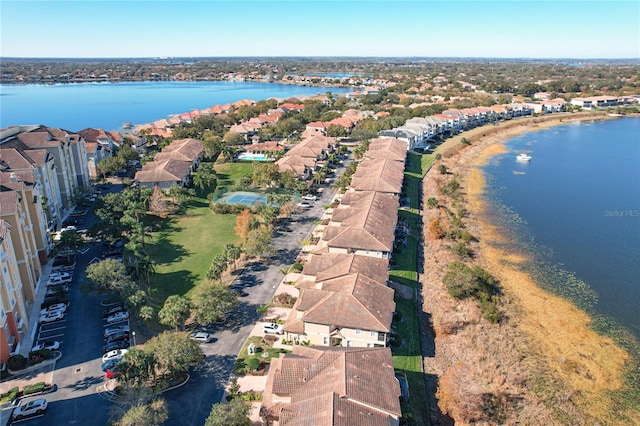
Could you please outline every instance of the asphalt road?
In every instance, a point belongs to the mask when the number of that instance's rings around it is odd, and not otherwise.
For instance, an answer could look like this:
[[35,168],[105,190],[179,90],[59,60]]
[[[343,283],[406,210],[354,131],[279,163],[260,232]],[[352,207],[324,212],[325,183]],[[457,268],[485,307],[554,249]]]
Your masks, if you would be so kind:
[[[166,424],[188,426],[203,425],[214,403],[220,402],[224,388],[230,377],[235,358],[259,317],[255,310],[261,305],[269,303],[283,277],[281,270],[294,262],[302,247],[301,243],[313,230],[315,221],[319,220],[323,212],[322,206],[330,201],[336,192],[327,186],[317,202],[309,202],[313,206],[293,215],[290,222],[285,225],[288,232],[277,232],[272,241],[277,253],[264,261],[256,261],[249,263],[236,279],[245,283],[244,291],[250,295],[240,299],[240,305],[228,317],[225,323],[206,328],[214,338],[212,343],[200,345],[206,357],[204,363],[191,372],[191,378],[185,386],[165,393],[169,408],[169,419]],[[83,293],[79,287],[85,278],[85,270],[91,261],[99,258],[104,248],[99,244],[90,244],[76,256],[76,269],[69,296],[71,302],[64,320],[42,326],[39,332],[40,338],[62,341],[60,351],[63,355],[57,364],[51,381],[57,385],[56,391],[45,396],[49,403],[49,409],[44,415],[13,423],[27,426],[34,425],[107,425],[114,406],[101,388],[105,382],[104,373],[100,370],[103,341],[102,297]],[[90,208],[80,229],[91,226],[97,219]],[[113,185],[105,192],[120,190],[120,186]]]

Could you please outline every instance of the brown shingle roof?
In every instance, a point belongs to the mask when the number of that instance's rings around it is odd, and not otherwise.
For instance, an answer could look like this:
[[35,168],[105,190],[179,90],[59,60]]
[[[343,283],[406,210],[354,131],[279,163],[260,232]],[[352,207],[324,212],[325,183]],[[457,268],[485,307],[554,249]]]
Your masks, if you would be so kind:
[[380,282],[384,283],[388,277],[388,259],[381,259],[355,255],[356,254],[331,254],[327,253],[322,255],[318,254],[313,254],[308,262],[304,265],[303,272],[304,275],[315,276],[315,282],[319,282],[352,273],[361,273],[366,276]]
[[146,183],[181,181],[184,177],[188,175],[190,171],[190,164],[189,162],[170,159],[157,162],[153,161],[145,164],[145,169],[137,172],[134,179],[139,182]]
[[170,144],[163,148],[162,152],[175,152],[179,153],[183,155],[190,160],[187,161],[192,161],[202,154],[203,150],[203,142],[198,139],[188,138],[186,139],[175,140]]
[[[354,405],[342,410],[342,418],[338,417],[339,424],[352,425],[368,424],[359,422],[357,406],[362,410],[369,410],[373,413],[387,413],[397,417],[401,416],[399,400],[400,392],[399,385],[393,370],[390,348],[339,348],[294,346],[292,354],[282,354],[279,359],[273,359],[271,364],[263,401],[263,408],[279,408],[278,412],[274,413],[278,418],[284,412],[283,418],[286,422],[293,421],[293,416],[283,410],[298,412],[301,406],[307,407],[303,419],[307,425],[325,424],[317,422],[327,419],[326,410],[333,412],[335,398],[325,396],[334,394],[341,400]],[[291,398],[291,403],[274,404],[274,395]],[[301,403],[314,399],[318,402],[306,404]],[[333,421],[337,418],[332,414],[329,418]]]

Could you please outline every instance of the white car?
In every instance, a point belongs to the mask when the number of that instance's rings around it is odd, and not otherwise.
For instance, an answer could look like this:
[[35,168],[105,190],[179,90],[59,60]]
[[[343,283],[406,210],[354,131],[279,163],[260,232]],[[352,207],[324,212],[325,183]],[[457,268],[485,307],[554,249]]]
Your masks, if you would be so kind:
[[40,313],[41,315],[45,315],[51,312],[58,311],[62,311],[60,312],[65,313],[67,308],[67,304],[63,303],[58,303],[53,305],[52,305],[45,309],[42,309]]
[[32,347],[32,351],[42,350],[43,349],[54,350],[58,350],[60,346],[60,342],[56,341],[45,341],[41,343]]
[[190,339],[194,340],[201,343],[209,343],[211,339],[209,333],[203,332],[194,332],[190,334]]
[[18,420],[30,416],[41,414],[47,409],[48,404],[45,398],[41,398],[39,399],[33,400],[26,403],[20,403],[14,410],[12,414],[12,418]]
[[67,272],[66,276],[61,276],[63,275],[50,277],[49,278],[46,285],[49,286],[72,283],[72,279],[71,277]]
[[317,201],[317,196],[316,196],[312,194],[306,194],[303,198],[304,200],[313,201]]
[[114,314],[106,318],[107,323],[114,323],[116,322],[123,321],[129,318],[129,313],[125,311],[121,311]]
[[49,278],[61,278],[72,279],[72,275],[70,273],[66,272],[57,272],[55,271],[50,273]]
[[42,323],[46,323],[53,322],[64,319],[64,313],[61,311],[51,311],[39,317],[39,322]]
[[283,334],[283,326],[275,323],[266,323],[262,325],[262,329],[265,334]]
[[310,203],[306,202],[302,202],[298,204],[298,207],[303,208],[310,208],[312,207]]
[[112,360],[119,360],[123,358],[124,356],[128,351],[127,349],[117,349],[106,353],[103,355],[102,360],[103,363]]

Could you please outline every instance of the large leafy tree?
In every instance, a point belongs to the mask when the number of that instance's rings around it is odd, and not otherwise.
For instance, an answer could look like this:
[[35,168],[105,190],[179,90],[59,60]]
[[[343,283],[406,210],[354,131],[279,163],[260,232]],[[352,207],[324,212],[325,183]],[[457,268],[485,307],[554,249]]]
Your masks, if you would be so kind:
[[154,353],[147,350],[143,350],[135,348],[130,348],[121,362],[116,365],[115,370],[123,374],[118,378],[121,382],[125,382],[132,385],[142,386],[147,384],[150,379],[155,378],[156,374],[156,366],[157,362]]
[[168,419],[168,407],[164,399],[157,399],[145,404],[141,404],[133,406],[126,411],[122,418],[114,423],[115,426],[158,426],[164,424]]
[[121,297],[125,299],[136,291],[137,287],[126,273],[124,265],[120,262],[114,259],[107,259],[91,264],[86,269],[86,275],[88,288],[92,290],[118,292]]
[[163,332],[147,341],[145,345],[145,350],[154,354],[158,368],[165,371],[172,376],[187,371],[189,368],[197,366],[202,360],[202,351],[197,342],[189,338],[188,333],[182,332]]
[[196,294],[195,301],[195,315],[196,319],[199,324],[212,324],[224,318],[226,314],[232,310],[238,303],[237,297],[235,293],[229,289],[226,285],[218,283],[209,284],[201,286]]
[[220,403],[214,404],[208,417],[205,422],[205,426],[250,426],[252,421],[248,418],[249,410],[249,404],[240,398],[233,398],[228,404]]
[[171,295],[166,300],[163,306],[158,313],[159,322],[163,324],[176,329],[177,330],[179,326],[183,324],[189,316],[191,306],[190,302],[187,298],[177,295]]
[[274,250],[274,249],[271,243],[273,232],[270,228],[264,227],[260,227],[250,231],[247,238],[243,244],[243,251],[250,257],[260,257],[267,254],[271,254]]

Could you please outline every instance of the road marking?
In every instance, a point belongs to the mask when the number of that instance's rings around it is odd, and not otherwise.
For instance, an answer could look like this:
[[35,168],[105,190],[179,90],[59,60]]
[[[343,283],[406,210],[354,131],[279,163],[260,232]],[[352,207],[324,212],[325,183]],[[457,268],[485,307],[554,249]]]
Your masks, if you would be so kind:
[[98,257],[94,257],[94,258],[90,260],[89,264],[92,264],[97,263],[101,261],[102,261],[102,259]]
[[[42,333],[38,333],[38,341],[43,340],[47,340],[54,339],[57,337],[61,337],[65,335],[63,334],[52,334],[51,336],[47,335],[48,336],[43,336]],[[60,343],[62,343],[61,341]]]
[[67,326],[49,328],[44,328],[44,326],[41,326],[40,331],[40,333],[45,332],[51,332],[65,329],[66,327]]
[[14,420],[12,418],[12,424],[20,423],[34,419],[43,417],[45,415],[43,414],[38,414],[40,415],[36,415],[23,418],[24,419]]
[[86,248],[84,249],[80,249],[76,250],[79,252],[77,253],[83,254],[87,253],[90,249],[91,248]]

